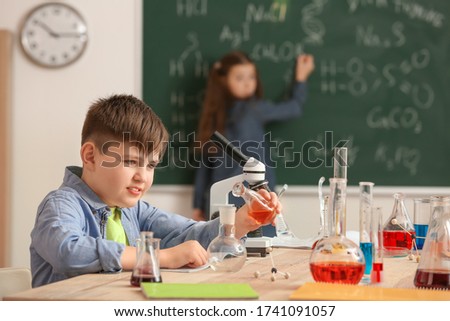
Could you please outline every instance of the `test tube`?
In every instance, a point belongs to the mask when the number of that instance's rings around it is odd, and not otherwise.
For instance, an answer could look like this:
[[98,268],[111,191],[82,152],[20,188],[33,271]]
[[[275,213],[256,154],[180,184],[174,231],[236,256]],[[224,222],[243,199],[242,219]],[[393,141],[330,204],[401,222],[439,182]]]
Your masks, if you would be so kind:
[[348,156],[348,151],[347,147],[337,147],[335,148],[334,161],[334,178],[340,178],[347,179]]
[[382,207],[374,207],[372,211],[371,237],[371,241],[373,245],[372,265],[371,278],[371,284],[378,284],[383,282],[383,222]]
[[369,280],[372,267],[372,255],[373,247],[370,234],[371,228],[371,224],[373,200],[373,190],[374,182],[359,182],[360,192],[360,207],[359,212],[360,234],[360,247],[364,255],[365,260],[366,264],[364,274]]

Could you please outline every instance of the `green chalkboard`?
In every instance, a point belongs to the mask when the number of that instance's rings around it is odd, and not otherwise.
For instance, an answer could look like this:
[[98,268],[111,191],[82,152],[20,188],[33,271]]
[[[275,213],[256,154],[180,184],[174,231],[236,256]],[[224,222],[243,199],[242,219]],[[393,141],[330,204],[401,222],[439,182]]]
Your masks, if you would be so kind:
[[316,68],[308,83],[308,97],[302,118],[272,124],[267,129],[276,145],[273,155],[277,161],[278,184],[315,185],[320,176],[332,176],[331,148],[340,142],[349,147],[349,184],[356,184],[362,180],[374,181],[377,185],[430,186],[446,186],[450,181],[450,2],[439,0],[280,0],[276,1],[214,0],[152,0],[143,2],[143,98],[161,117],[173,136],[170,148],[155,180],[155,184],[193,184],[193,172],[189,141],[196,128],[208,70],[215,60],[232,49],[241,49],[250,54],[260,70],[266,98],[276,101],[283,100],[288,91],[296,55],[305,51],[315,56]]

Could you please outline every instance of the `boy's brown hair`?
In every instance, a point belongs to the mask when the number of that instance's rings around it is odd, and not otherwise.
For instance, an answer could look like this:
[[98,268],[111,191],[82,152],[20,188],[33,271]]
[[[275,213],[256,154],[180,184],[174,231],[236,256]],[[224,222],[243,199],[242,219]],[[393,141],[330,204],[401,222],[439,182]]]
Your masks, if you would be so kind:
[[103,150],[105,143],[112,141],[126,142],[136,146],[145,154],[149,154],[156,150],[162,157],[167,147],[169,135],[165,127],[160,119],[149,106],[139,99],[131,95],[114,95],[106,98],[100,98],[92,104],[87,113],[82,130],[82,145],[89,140],[93,142],[98,149]]

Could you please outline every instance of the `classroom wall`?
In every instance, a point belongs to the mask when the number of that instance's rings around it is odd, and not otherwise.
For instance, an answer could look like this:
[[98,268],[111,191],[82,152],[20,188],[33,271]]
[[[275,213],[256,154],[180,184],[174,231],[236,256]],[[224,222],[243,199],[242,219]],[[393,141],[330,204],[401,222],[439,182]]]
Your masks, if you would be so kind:
[[81,58],[72,65],[59,69],[42,68],[30,62],[21,51],[18,35],[21,21],[30,9],[45,1],[27,0],[0,0],[0,28],[11,30],[14,36],[13,50],[11,131],[12,143],[12,201],[10,251],[9,264],[14,265],[29,265],[29,254],[30,232],[34,222],[37,206],[47,193],[61,184],[65,166],[70,164],[79,165],[79,149],[82,123],[89,104],[98,97],[116,93],[127,93],[140,95],[140,0],[88,0],[62,1],[73,5],[82,13],[88,25],[89,41],[87,49]]
[[[88,106],[96,98],[114,93],[129,93],[141,97],[141,0],[84,0],[62,1],[74,5],[84,16],[89,26],[89,43],[86,51],[79,61],[62,69],[51,70],[38,67],[27,60],[20,49],[17,36],[21,20],[31,7],[45,1],[27,0],[0,0],[0,28],[11,30],[14,36],[11,126],[12,147],[11,226],[9,265],[29,265],[29,235],[33,225],[37,207],[47,192],[60,186],[65,165],[79,165],[79,151],[81,126]],[[290,186],[283,199],[284,211],[289,225],[299,237],[305,238],[317,234],[319,221],[317,193],[317,186]],[[166,210],[190,216],[192,209],[192,186],[155,186],[144,199]],[[389,215],[393,202],[392,193],[400,191],[408,195],[407,205],[412,216],[412,196],[450,193],[448,188],[384,188],[375,186],[375,202],[385,208],[385,218]],[[347,225],[349,230],[358,230],[358,187],[350,187],[348,196]],[[326,184],[324,193],[328,192]]]

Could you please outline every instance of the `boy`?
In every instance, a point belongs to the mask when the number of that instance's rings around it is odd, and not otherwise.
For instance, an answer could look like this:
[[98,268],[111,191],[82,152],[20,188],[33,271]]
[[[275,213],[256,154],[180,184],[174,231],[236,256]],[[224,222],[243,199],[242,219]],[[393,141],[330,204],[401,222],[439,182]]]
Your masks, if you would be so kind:
[[[39,206],[34,228],[31,233],[31,255],[32,285],[36,287],[85,273],[114,272],[133,269],[136,259],[135,241],[139,236],[140,231],[153,231],[155,237],[161,239],[160,266],[170,268],[201,266],[207,262],[207,253],[205,249],[218,232],[218,219],[207,222],[196,222],[178,215],[166,213],[140,200],[152,184],[154,171],[167,146],[168,134],[162,122],[149,106],[135,97],[126,95],[116,95],[96,101],[89,109],[82,129],[82,144],[80,152],[83,168],[72,166],[66,168],[63,183],[59,189],[48,194]],[[243,206],[236,214],[236,237],[243,237],[246,233],[259,227],[256,221],[247,216],[247,207]],[[277,212],[282,210],[275,193],[260,192],[276,206]]]

